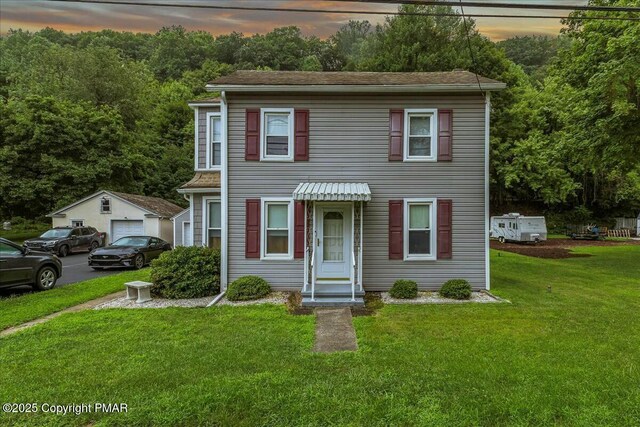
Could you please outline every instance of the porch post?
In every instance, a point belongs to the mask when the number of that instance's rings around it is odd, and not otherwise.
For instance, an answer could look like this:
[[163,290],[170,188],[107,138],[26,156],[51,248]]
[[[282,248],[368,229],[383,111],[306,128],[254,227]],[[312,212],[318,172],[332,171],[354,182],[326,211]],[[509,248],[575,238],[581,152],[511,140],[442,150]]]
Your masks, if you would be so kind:
[[359,212],[359,230],[358,253],[358,283],[361,291],[363,291],[362,276],[362,252],[363,230],[363,201],[360,201]]
[[310,245],[309,244],[310,252],[310,262],[309,267],[311,286],[311,301],[315,301],[315,286],[316,276],[315,253],[316,232],[315,217],[315,203],[311,202],[309,204],[310,206],[308,210],[311,219],[310,224],[310,231],[308,234]]
[[305,212],[304,221],[305,225],[304,232],[305,237],[304,246],[305,244],[304,253],[304,267],[303,292],[306,292],[308,288],[308,273],[309,243],[308,234],[307,227],[308,229],[307,209],[308,201],[304,201],[304,208]]

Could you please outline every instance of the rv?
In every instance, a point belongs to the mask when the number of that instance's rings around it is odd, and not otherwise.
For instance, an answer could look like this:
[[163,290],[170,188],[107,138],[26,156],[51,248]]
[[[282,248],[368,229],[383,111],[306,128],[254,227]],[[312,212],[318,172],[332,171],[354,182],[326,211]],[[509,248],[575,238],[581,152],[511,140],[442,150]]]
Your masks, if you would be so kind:
[[518,242],[532,242],[536,243],[547,240],[547,231],[545,217],[541,216],[524,216],[517,213],[510,213],[500,216],[495,216],[491,217],[491,224],[490,237],[496,238],[503,243],[507,241]]

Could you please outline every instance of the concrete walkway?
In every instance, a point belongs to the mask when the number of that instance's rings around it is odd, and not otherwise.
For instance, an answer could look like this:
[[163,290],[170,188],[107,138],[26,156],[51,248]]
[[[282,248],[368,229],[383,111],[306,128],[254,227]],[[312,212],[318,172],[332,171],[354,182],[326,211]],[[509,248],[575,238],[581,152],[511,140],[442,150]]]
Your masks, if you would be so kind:
[[90,309],[113,299],[123,297],[126,295],[126,291],[120,291],[74,306],[65,309],[25,323],[12,327],[0,331],[0,337],[7,336],[17,332],[46,322],[63,314],[77,312]]
[[341,351],[353,351],[357,350],[357,345],[356,336],[352,321],[352,316],[350,308],[347,307],[343,308],[323,308],[316,309],[316,327],[314,352],[327,353]]

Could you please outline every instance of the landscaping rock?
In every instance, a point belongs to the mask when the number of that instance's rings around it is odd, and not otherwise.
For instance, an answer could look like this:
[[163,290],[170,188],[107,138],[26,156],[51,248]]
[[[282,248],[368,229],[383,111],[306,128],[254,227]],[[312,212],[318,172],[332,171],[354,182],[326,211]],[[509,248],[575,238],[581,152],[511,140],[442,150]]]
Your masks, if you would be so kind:
[[386,304],[454,304],[477,303],[494,303],[505,302],[505,301],[486,292],[472,292],[471,297],[467,300],[457,300],[443,297],[438,294],[438,292],[423,292],[418,292],[418,297],[414,299],[397,299],[390,296],[388,292],[382,292],[381,295],[382,301]]

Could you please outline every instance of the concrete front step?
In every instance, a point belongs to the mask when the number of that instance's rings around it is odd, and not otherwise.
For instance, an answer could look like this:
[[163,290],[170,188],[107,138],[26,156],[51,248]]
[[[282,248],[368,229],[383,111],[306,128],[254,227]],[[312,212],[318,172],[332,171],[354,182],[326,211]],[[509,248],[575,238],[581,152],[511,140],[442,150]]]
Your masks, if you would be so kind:
[[316,295],[313,302],[310,297],[303,297],[302,302],[302,306],[313,307],[336,307],[359,306],[364,306],[364,298],[356,296],[355,301],[351,299],[351,296],[346,297],[344,296],[320,296]]

